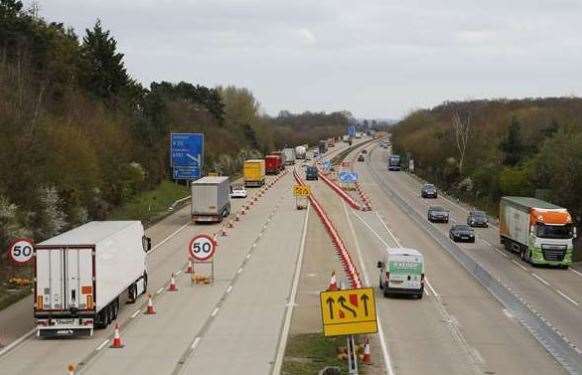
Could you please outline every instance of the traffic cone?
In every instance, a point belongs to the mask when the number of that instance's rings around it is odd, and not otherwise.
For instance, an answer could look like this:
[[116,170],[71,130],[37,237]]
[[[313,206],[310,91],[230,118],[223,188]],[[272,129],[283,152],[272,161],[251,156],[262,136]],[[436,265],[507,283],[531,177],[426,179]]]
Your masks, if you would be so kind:
[[336,271],[332,271],[332,273],[329,285],[327,289],[329,291],[334,291],[338,290],[336,277],[335,272]]
[[364,349],[362,361],[363,363],[368,365],[372,364],[371,359],[370,347],[368,338],[366,338],[364,346]]
[[233,228],[234,225],[232,220],[230,220],[227,225],[229,228]]
[[68,375],[74,375],[75,373],[75,368],[74,364],[69,364],[67,369],[68,369],[67,371]]
[[121,339],[119,331],[119,327],[118,323],[115,324],[114,337],[112,343],[110,347],[111,348],[123,348],[124,346]]
[[177,287],[176,286],[174,273],[172,273],[171,276],[170,285],[169,283],[168,291],[174,292],[177,291]]
[[237,213],[235,217],[235,221],[240,221],[240,217],[238,213]]
[[241,215],[245,215],[246,213],[244,206],[241,210]]
[[152,298],[150,293],[148,296],[147,310],[146,308],[145,314],[150,315],[156,314],[156,312],[152,302]]
[[227,233],[225,228],[223,227],[221,231],[221,235],[223,236],[227,236]]
[[188,260],[188,266],[186,272],[187,273],[191,274],[192,272],[193,274],[193,267],[192,260],[190,257]]

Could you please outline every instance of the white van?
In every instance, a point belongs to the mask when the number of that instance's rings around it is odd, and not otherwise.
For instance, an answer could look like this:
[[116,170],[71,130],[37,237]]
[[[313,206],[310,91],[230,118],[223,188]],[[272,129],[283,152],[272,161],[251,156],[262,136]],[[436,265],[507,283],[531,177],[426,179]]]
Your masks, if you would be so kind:
[[387,297],[393,294],[407,294],[416,296],[418,298],[422,298],[424,289],[424,279],[425,273],[423,255],[418,251],[414,249],[404,248],[388,248],[383,261],[378,261],[378,268],[380,269],[379,282],[379,287],[384,290],[384,296]]

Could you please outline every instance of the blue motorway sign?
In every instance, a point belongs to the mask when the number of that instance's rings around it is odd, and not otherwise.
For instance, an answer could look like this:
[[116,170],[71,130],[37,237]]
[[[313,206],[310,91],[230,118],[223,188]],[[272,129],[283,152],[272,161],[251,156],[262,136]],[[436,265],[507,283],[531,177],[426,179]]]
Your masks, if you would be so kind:
[[352,183],[357,181],[358,180],[358,176],[357,172],[347,171],[340,171],[338,176],[339,180],[343,183]]
[[171,138],[170,142],[171,164],[173,171],[173,175],[174,179],[185,179],[194,180],[200,178],[202,174],[204,155],[204,135],[200,133],[171,133]]
[[349,126],[348,129],[348,135],[352,137],[355,137],[356,133],[356,127],[354,126]]

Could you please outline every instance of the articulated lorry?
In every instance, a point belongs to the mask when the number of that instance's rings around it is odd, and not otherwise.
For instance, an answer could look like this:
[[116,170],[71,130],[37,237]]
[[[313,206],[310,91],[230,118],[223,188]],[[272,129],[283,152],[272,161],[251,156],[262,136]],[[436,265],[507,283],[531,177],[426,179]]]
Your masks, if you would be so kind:
[[246,187],[259,187],[265,185],[265,160],[261,159],[251,159],[245,161],[243,167],[243,174],[244,182]]
[[230,214],[231,207],[230,196],[230,185],[229,178],[225,176],[206,176],[191,183],[191,201],[192,199],[191,213],[192,221],[197,222],[220,222]]
[[294,165],[295,163],[296,158],[295,151],[293,148],[284,148],[282,151],[282,153],[284,160],[285,165]]
[[523,260],[534,264],[558,266],[565,268],[572,264],[573,241],[576,236],[576,232],[570,213],[564,208],[535,198],[525,197],[506,196],[501,198],[500,205],[500,242],[509,250],[518,252]]
[[93,221],[37,244],[34,249],[35,259],[34,265],[35,285],[34,315],[36,323],[36,336],[42,337],[91,336],[95,328],[104,328],[117,318],[121,303],[127,299],[131,302],[135,302],[139,295],[146,293],[148,278],[146,255],[151,248],[151,240],[144,235],[144,229],[140,221]]
[[296,160],[297,159],[305,159],[306,157],[307,149],[307,145],[302,145],[295,147]]

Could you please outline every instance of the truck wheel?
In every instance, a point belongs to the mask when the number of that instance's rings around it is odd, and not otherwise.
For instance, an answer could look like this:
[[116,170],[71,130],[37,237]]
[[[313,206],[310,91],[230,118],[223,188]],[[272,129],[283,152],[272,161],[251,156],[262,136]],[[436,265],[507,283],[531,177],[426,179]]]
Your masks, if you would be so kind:
[[135,303],[135,302],[137,298],[137,286],[134,282],[128,289],[128,296],[130,303]]
[[104,308],[105,314],[105,318],[106,318],[105,322],[105,326],[107,326],[113,321],[112,317],[113,317],[112,305],[111,303]]
[[416,295],[417,300],[418,299],[422,299],[423,297],[423,293],[422,291]]
[[116,320],[118,316],[119,308],[119,299],[117,298],[113,303],[113,309],[112,307],[113,313],[113,320]]
[[144,273],[143,278],[143,290],[144,288],[143,294],[145,295],[147,293],[148,281],[148,277],[147,273]]

